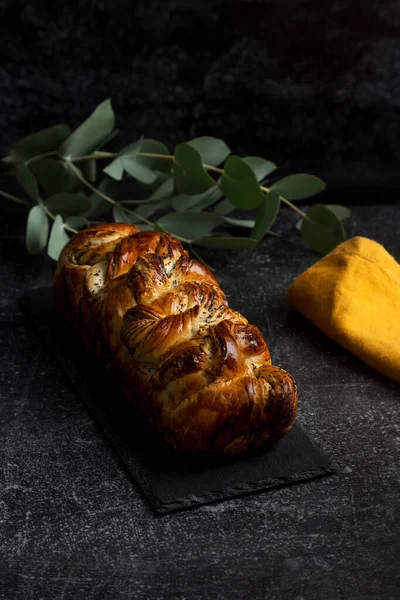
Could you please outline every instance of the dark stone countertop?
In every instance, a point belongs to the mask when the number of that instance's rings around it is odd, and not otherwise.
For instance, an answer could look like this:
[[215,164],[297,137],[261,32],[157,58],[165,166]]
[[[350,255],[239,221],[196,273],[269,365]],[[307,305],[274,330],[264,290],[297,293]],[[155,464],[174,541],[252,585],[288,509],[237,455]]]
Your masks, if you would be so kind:
[[[52,266],[46,258],[26,256],[23,241],[23,218],[17,206],[2,211],[0,313],[1,340],[0,375],[0,599],[86,600],[119,599],[272,599],[398,599],[400,587],[400,532],[398,515],[400,511],[400,387],[374,371],[328,339],[301,316],[291,313],[284,304],[284,292],[295,277],[318,258],[314,253],[303,248],[294,229],[295,215],[283,210],[276,225],[286,239],[268,238],[254,252],[209,255],[231,303],[265,332],[275,362],[286,367],[296,377],[300,392],[299,420],[335,462],[340,474],[324,479],[157,518],[130,479],[62,373],[31,330],[17,306],[17,298],[30,287],[49,282]],[[355,206],[348,233],[369,236],[382,243],[399,260],[400,250],[395,224],[399,215],[397,206]]]

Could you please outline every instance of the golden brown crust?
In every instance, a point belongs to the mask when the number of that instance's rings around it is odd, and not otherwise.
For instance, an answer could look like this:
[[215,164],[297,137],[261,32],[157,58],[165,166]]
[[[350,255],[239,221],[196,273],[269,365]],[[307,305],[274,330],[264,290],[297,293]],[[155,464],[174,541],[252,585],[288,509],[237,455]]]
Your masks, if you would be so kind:
[[59,310],[107,369],[131,403],[145,416],[150,424],[172,447],[181,452],[203,455],[235,455],[259,448],[282,437],[294,424],[297,407],[297,389],[292,377],[284,370],[271,365],[269,349],[260,331],[238,313],[229,308],[227,300],[213,275],[206,267],[191,259],[178,240],[169,234],[154,232],[140,232],[135,226],[121,223],[99,225],[75,234],[59,257],[54,283],[55,302]]

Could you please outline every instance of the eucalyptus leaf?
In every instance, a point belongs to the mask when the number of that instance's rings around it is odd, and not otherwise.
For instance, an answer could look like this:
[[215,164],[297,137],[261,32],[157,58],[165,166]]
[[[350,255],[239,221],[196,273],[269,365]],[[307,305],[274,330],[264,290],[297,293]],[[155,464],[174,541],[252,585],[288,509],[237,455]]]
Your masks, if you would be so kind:
[[122,179],[124,171],[124,167],[122,163],[120,158],[116,158],[108,165],[103,169],[103,172],[108,175],[112,178],[118,181]]
[[89,199],[85,196],[81,194],[59,193],[47,198],[44,202],[45,206],[54,214],[59,215],[65,218],[77,215],[82,215],[90,209],[91,205]]
[[[110,211],[111,203],[100,196],[96,193],[94,193],[89,197],[90,207],[83,215],[85,217],[89,219],[97,219],[103,216]],[[100,183],[98,187],[98,190],[115,201],[118,201],[120,192],[120,183],[106,176]]]
[[[153,157],[145,157],[137,156],[136,158],[139,163],[152,170],[157,169],[166,172],[170,172],[172,164],[172,159]],[[148,138],[142,140],[140,149],[140,153],[157,154],[168,156],[171,155],[166,145],[156,140]]]
[[201,246],[210,248],[223,249],[239,250],[248,249],[252,249],[257,243],[257,241],[249,237],[220,236],[211,236],[207,237],[204,237],[192,240],[192,243]]
[[307,212],[307,218],[303,219],[301,231],[302,238],[306,246],[318,252],[325,254],[333,249],[345,239],[344,229],[340,220],[332,210],[321,204],[314,204]]
[[202,210],[211,206],[222,197],[223,193],[218,186],[210,188],[201,194],[191,195],[181,194],[172,198],[171,205],[174,210],[178,212],[182,212],[195,209],[198,210]]
[[258,209],[256,215],[256,220],[255,225],[251,233],[251,237],[259,241],[266,235],[275,221],[279,211],[280,205],[280,193],[276,190],[270,190],[263,204]]
[[251,210],[261,205],[264,201],[265,196],[260,188],[257,178],[251,167],[241,158],[237,156],[230,156],[225,163],[221,184],[222,189],[230,201],[238,208]]
[[233,218],[225,216],[223,221],[229,225],[230,225],[243,228],[252,229],[254,228],[256,221],[253,219],[241,219]]
[[98,106],[94,111],[63,143],[59,150],[60,156],[64,158],[81,156],[90,154],[101,146],[114,129],[115,123],[115,118],[110,99],[107,99]]
[[345,220],[351,216],[351,212],[347,207],[339,205],[331,205],[327,204],[329,205],[325,205],[328,209],[336,215],[341,221]]
[[65,221],[65,225],[66,225],[74,229],[79,230],[89,226],[90,224],[88,220],[84,217],[80,216],[69,216]]
[[57,151],[63,142],[67,139],[71,132],[70,127],[66,124],[58,124],[25,137],[16,143],[11,150],[12,156],[19,161],[23,162],[35,156],[49,152]]
[[113,215],[116,222],[123,222],[133,224],[140,223],[144,222],[139,218],[142,217],[146,218],[149,216],[155,211],[154,205],[145,205],[138,206],[133,209],[134,214],[126,211],[124,205],[122,203],[114,205],[113,210]]
[[142,138],[125,147],[118,153],[118,157],[111,162],[103,171],[118,181],[122,178],[124,170],[141,183],[148,184],[153,184],[157,179],[157,175],[152,169],[161,166],[157,163],[163,163],[163,159],[153,159],[136,156],[139,151],[148,152],[158,150],[158,153],[168,153],[167,147],[155,140],[145,140]]
[[140,231],[152,231],[154,230],[154,226],[153,225],[149,225],[145,223],[137,223],[136,225]]
[[[350,217],[351,215],[351,211],[346,207],[339,205],[324,205],[332,212],[342,221]],[[302,227],[303,219],[300,219],[296,224],[295,226],[297,230],[301,231]]]
[[206,136],[202,136],[189,141],[186,143],[196,150],[200,155],[203,163],[213,166],[216,166],[224,162],[231,153],[231,151],[224,141],[217,138]]
[[[130,208],[130,210],[143,217],[148,218],[152,216],[156,211],[164,209],[168,207],[170,203],[169,199],[163,199],[155,203],[144,203],[139,206],[136,202],[128,201],[121,201],[120,205],[122,208],[126,206]],[[134,216],[129,214],[129,223],[137,223],[142,222],[140,218]]]
[[165,198],[169,198],[174,192],[174,177],[170,177],[165,181],[147,198],[146,202],[155,202]]
[[133,156],[123,156],[119,159],[124,170],[130,174],[133,178],[141,182],[150,184],[155,182],[157,179],[157,175],[148,167],[142,164],[139,159]]
[[272,162],[257,156],[247,156],[242,159],[251,167],[257,178],[259,182],[265,178],[268,175],[277,169],[277,166]]
[[39,191],[38,184],[34,176],[28,167],[22,163],[17,166],[16,176],[19,183],[30,198],[37,202],[40,201],[40,196]]
[[49,241],[48,246],[48,255],[54,260],[58,260],[60,254],[65,245],[69,242],[69,237],[65,231],[62,217],[59,215],[57,215],[51,229]]
[[178,190],[182,193],[187,194],[199,194],[203,192],[207,189],[215,185],[215,181],[205,170],[202,163],[202,159],[198,151],[188,144],[184,143],[176,146],[174,155],[175,161],[172,168]]
[[156,224],[159,229],[181,237],[190,240],[208,235],[217,227],[222,224],[223,219],[214,213],[210,213],[198,211],[189,211],[178,213],[170,213],[158,219]]
[[96,159],[87,159],[89,160],[82,161],[80,162],[80,166],[83,176],[89,181],[93,183],[96,181],[97,169],[97,164]]
[[277,189],[282,196],[289,200],[299,200],[308,198],[321,192],[326,188],[326,184],[322,180],[315,176],[301,173],[301,174],[290,175],[280,180],[273,183],[270,187],[270,189]]
[[121,206],[117,204],[113,206],[113,217],[115,222],[120,223],[130,223],[130,215],[124,211],[122,206]]
[[81,187],[81,183],[74,173],[69,169],[65,162],[51,158],[44,158],[33,162],[29,164],[29,169],[36,179],[46,196],[50,196],[62,192],[72,192],[76,191]]
[[226,215],[234,211],[237,208],[226,198],[225,198],[215,207],[214,212],[215,212],[222,215]]
[[29,254],[38,254],[44,249],[47,243],[49,232],[49,224],[47,215],[40,206],[37,205],[32,207],[28,216],[26,230],[26,247]]

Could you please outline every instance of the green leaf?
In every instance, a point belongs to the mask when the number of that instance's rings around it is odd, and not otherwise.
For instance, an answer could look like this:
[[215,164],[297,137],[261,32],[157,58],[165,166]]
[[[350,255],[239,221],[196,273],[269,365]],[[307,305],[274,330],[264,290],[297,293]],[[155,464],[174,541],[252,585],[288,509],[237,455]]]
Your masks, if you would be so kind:
[[45,158],[33,162],[29,165],[29,169],[36,179],[46,196],[50,196],[62,192],[73,192],[80,188],[81,184],[79,180],[71,170],[67,166],[63,161],[50,158]]
[[120,161],[122,165],[124,170],[128,173],[135,179],[141,182],[149,184],[154,183],[157,179],[157,175],[149,168],[141,163],[137,157],[133,156],[121,156]]
[[252,169],[243,159],[237,156],[230,156],[226,161],[222,178],[221,185],[222,189],[230,201],[238,208],[250,210],[259,207],[264,201],[265,197],[258,183],[257,178]]
[[258,181],[262,180],[268,175],[277,169],[277,166],[272,162],[267,160],[260,157],[253,156],[243,157],[243,159],[252,169],[256,176]]
[[193,195],[187,195],[183,194],[173,197],[171,204],[173,209],[178,212],[182,212],[195,209],[198,210],[202,210],[211,206],[221,198],[223,194],[221,190],[217,185],[208,189],[201,194]]
[[[122,201],[118,204],[123,208],[126,206],[130,207],[130,210],[143,217],[148,218],[153,215],[156,211],[167,208],[169,205],[169,199],[163,199],[155,203],[144,203],[140,205],[133,201]],[[138,223],[142,222],[141,219],[131,214],[127,213],[128,222],[133,223]]]
[[253,229],[254,226],[256,221],[253,219],[239,219],[227,217],[225,216],[223,221],[229,225],[232,225],[238,227]]
[[169,198],[174,192],[174,177],[170,177],[165,181],[147,198],[146,202],[150,203],[151,202],[156,202],[162,199]]
[[160,218],[156,224],[159,229],[190,240],[208,235],[209,233],[223,222],[222,218],[214,213],[210,213],[197,211],[189,211],[178,213],[170,213]]
[[312,175],[304,174],[293,174],[273,183],[270,187],[270,189],[275,189],[279,190],[280,195],[289,200],[299,200],[308,198],[321,192],[326,188],[326,184],[320,179]]
[[[162,171],[170,172],[172,164],[172,159],[164,159],[157,157],[143,157],[137,156],[136,159],[142,165],[152,170],[158,169]],[[140,153],[159,154],[169,156],[170,153],[166,145],[156,140],[148,138],[144,138],[140,148]]]
[[97,169],[97,163],[96,159],[87,159],[89,160],[82,161],[80,162],[80,166],[83,176],[89,181],[93,183],[96,181]]
[[37,202],[40,201],[40,197],[38,185],[36,180],[34,176],[28,167],[22,163],[17,166],[16,176],[18,181],[25,191],[30,198]]
[[325,206],[332,212],[342,221],[350,217],[351,216],[351,212],[347,207],[339,205],[329,205],[329,204]]
[[201,246],[210,248],[239,250],[246,249],[252,249],[257,243],[257,241],[248,237],[220,236],[211,236],[209,237],[204,237],[192,240],[192,243]]
[[63,142],[67,139],[71,132],[70,127],[66,124],[58,124],[25,137],[15,144],[11,150],[12,156],[18,160],[23,162],[35,156],[48,152],[57,151]]
[[154,227],[153,225],[149,225],[145,223],[137,223],[136,225],[140,231],[154,231]]
[[168,148],[155,140],[141,138],[122,149],[118,154],[118,157],[111,162],[103,171],[118,181],[122,179],[124,170],[141,183],[146,184],[152,184],[157,181],[158,176],[153,169],[165,167],[164,162],[169,162],[161,159],[138,157],[137,152],[149,152],[161,154],[168,154]]
[[45,247],[47,242],[49,231],[49,226],[48,217],[40,206],[37,205],[32,207],[29,213],[27,222],[26,233],[26,247],[29,254],[39,254]]
[[74,157],[86,155],[91,153],[99,147],[113,131],[115,123],[115,118],[110,99],[107,99],[99,105],[89,117],[66,139],[59,150],[60,157]]
[[198,151],[188,144],[183,143],[176,146],[175,151],[175,161],[172,168],[178,190],[182,193],[187,194],[199,194],[203,192],[207,189],[215,185],[214,179],[207,173],[203,167],[201,156]]
[[46,199],[44,203],[47,208],[55,215],[59,214],[64,218],[70,217],[76,215],[82,215],[90,209],[90,202],[88,198],[81,194],[59,193]]
[[70,216],[65,220],[65,224],[74,229],[79,230],[83,228],[88,227],[90,224],[88,220],[84,217],[80,216]]
[[344,229],[341,222],[334,212],[322,204],[315,204],[307,211],[307,218],[303,219],[301,231],[302,238],[306,246],[324,254],[332,250],[345,239]]
[[280,193],[276,190],[271,190],[268,194],[263,204],[258,209],[256,215],[256,220],[255,225],[251,233],[251,237],[259,241],[266,235],[275,221],[280,207]]
[[[90,220],[102,217],[108,212],[109,212],[112,204],[100,196],[96,193],[94,193],[89,197],[90,209],[82,215]],[[103,194],[118,202],[120,190],[120,183],[108,177],[106,177],[99,184],[98,188]]]
[[[346,207],[339,205],[324,205],[332,212],[337,216],[339,220],[343,221],[351,216],[351,211]],[[300,219],[296,224],[295,226],[297,230],[301,231],[302,227],[303,219]]]
[[130,222],[131,215],[130,215],[124,211],[122,206],[121,206],[117,204],[113,206],[113,218],[115,222],[120,223],[130,223],[131,221]]
[[224,162],[231,153],[231,151],[224,141],[215,137],[202,136],[189,141],[186,143],[196,150],[200,155],[203,163],[213,166],[216,166]]
[[124,168],[120,158],[116,158],[108,165],[103,169],[103,172],[110,176],[112,178],[119,181],[123,178]]
[[236,207],[226,198],[225,198],[216,206],[214,210],[217,214],[226,215],[234,211]]
[[65,231],[63,224],[63,220],[61,216],[57,215],[55,220],[52,225],[48,247],[48,255],[54,260],[58,260],[60,254],[62,250],[66,244],[69,240],[69,238]]

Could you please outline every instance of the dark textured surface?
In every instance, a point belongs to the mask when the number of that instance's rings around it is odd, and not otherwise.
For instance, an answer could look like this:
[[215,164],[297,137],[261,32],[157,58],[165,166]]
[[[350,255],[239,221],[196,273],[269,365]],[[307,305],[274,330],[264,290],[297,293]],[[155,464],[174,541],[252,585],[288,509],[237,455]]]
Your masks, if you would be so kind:
[[[318,258],[302,247],[293,226],[297,217],[284,210],[276,223],[287,241],[274,238],[265,241],[253,253],[210,254],[222,287],[229,295],[231,304],[261,328],[268,341],[276,364],[282,364],[296,377],[300,392],[299,419],[334,461],[341,474],[304,484],[157,518],[131,481],[58,367],[48,356],[17,307],[17,298],[34,285],[47,283],[52,267],[45,259],[28,257],[23,246],[23,220],[17,226],[18,207],[10,206],[1,230],[0,324],[1,328],[0,389],[0,600],[29,599],[39,600],[168,599],[253,600],[270,599],[371,599],[398,600],[400,585],[400,529],[399,524],[400,386],[380,375],[337,346],[304,319],[285,308],[284,293],[293,278]],[[379,241],[399,260],[400,251],[396,227],[398,207],[354,207],[349,234],[367,235]]]
[[69,2],[65,3],[18,0],[0,0],[0,154],[4,153],[15,140],[35,130],[65,120],[75,126],[101,101],[111,95],[122,129],[120,147],[142,135],[159,138],[171,145],[197,135],[214,135],[224,137],[238,154],[257,154],[273,160],[286,169],[310,171],[327,179],[330,189],[338,188],[346,193],[346,202],[381,201],[377,187],[386,189],[385,201],[396,201],[400,182],[399,156],[400,148],[399,88],[400,40],[400,1],[370,2],[334,0],[203,0],[137,0]]

